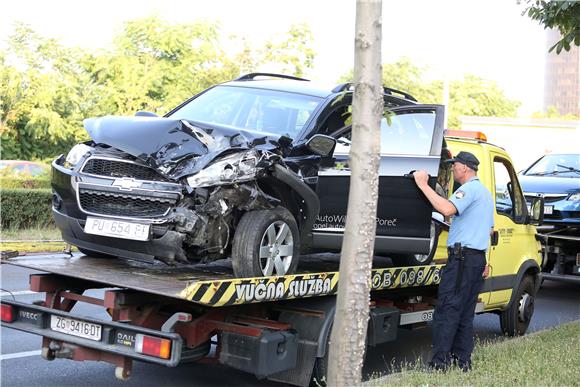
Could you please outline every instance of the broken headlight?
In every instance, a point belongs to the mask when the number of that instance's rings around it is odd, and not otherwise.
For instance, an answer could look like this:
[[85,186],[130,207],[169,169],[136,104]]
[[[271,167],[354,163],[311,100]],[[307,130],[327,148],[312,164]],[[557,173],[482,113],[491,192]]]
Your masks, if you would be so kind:
[[76,145],[70,150],[65,159],[64,166],[71,169],[80,161],[83,156],[90,152],[92,148],[86,145],[81,143]]
[[259,157],[255,150],[251,150],[245,152],[232,154],[219,159],[215,162],[196,174],[188,177],[186,182],[192,187],[206,187],[219,185],[223,185],[253,180],[256,176],[258,170],[257,166]]

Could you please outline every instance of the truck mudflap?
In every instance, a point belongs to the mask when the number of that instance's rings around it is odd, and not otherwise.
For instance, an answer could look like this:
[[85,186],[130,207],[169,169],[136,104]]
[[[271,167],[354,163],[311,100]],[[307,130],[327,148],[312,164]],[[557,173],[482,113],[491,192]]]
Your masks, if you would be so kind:
[[90,360],[85,356],[74,351],[82,352],[87,348],[118,356],[118,359],[128,358],[173,367],[177,366],[181,359],[183,345],[181,336],[173,332],[166,332],[118,322],[95,319],[37,305],[23,303],[11,300],[2,300],[1,304],[2,312],[2,326],[11,328],[43,336],[43,357],[52,360],[55,356],[59,357],[83,360]]

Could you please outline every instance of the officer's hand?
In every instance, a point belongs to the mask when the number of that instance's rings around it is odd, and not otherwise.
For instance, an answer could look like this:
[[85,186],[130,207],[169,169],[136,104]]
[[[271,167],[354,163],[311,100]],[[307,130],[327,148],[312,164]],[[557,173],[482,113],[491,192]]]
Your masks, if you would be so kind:
[[413,176],[416,183],[418,187],[426,186],[428,184],[428,180],[429,176],[427,172],[423,170],[418,170],[414,172],[413,171]]
[[482,276],[484,279],[488,277],[489,275],[490,268],[489,265],[485,265],[485,266]]

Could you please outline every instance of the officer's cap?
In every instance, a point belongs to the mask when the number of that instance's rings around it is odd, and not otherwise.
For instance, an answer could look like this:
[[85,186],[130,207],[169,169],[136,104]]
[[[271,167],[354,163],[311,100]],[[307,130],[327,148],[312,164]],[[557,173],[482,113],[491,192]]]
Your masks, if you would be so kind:
[[460,151],[455,158],[452,158],[444,161],[451,163],[459,162],[467,166],[476,172],[478,169],[479,160],[471,153],[470,152]]

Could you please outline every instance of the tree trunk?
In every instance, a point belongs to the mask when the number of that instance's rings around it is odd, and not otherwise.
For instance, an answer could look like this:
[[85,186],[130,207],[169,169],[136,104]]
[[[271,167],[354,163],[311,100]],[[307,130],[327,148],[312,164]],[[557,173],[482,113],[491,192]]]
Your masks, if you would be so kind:
[[361,384],[369,309],[369,296],[373,253],[376,228],[376,214],[378,195],[378,177],[380,157],[380,121],[384,110],[381,57],[382,0],[357,0],[355,35],[354,94],[352,111],[353,123],[352,143],[349,158],[351,174],[348,208],[340,266],[340,277],[335,318],[331,336],[329,366],[327,376],[328,386],[352,386]]

